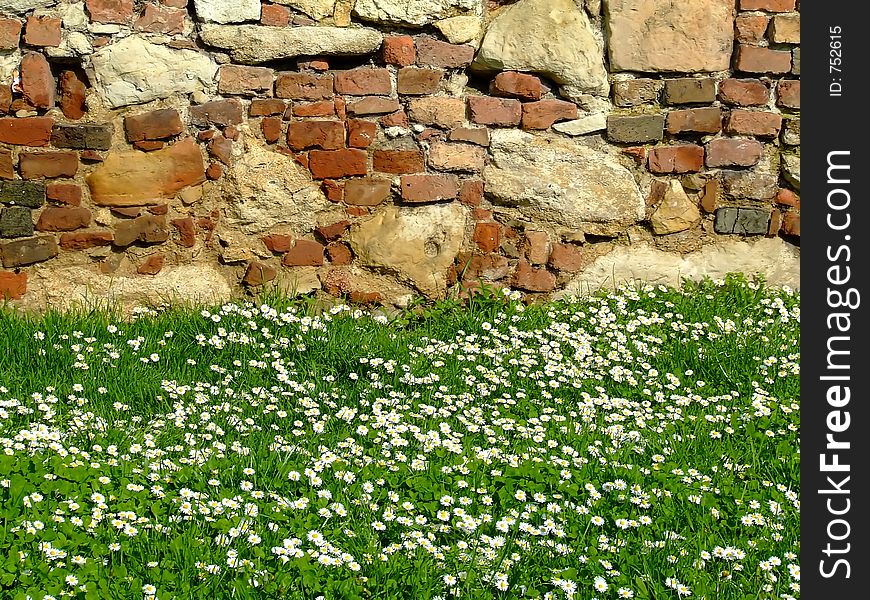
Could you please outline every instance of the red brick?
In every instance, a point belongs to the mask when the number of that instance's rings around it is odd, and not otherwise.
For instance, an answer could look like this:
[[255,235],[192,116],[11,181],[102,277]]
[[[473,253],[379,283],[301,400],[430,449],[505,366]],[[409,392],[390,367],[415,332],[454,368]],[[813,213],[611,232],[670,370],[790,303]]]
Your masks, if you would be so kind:
[[73,71],[64,71],[60,77],[60,86],[59,105],[65,117],[72,120],[77,120],[82,118],[85,114],[86,86],[77,76]]
[[313,177],[317,179],[332,178],[338,178],[357,175],[365,175],[367,171],[367,152],[357,149],[342,149],[340,150],[312,150],[309,154],[309,167]]
[[463,281],[468,282],[481,279],[492,281],[504,278],[509,274],[509,262],[505,257],[495,254],[489,254],[485,255],[476,255],[469,258],[461,255],[458,261],[458,269],[462,276]]
[[161,141],[138,141],[133,143],[133,147],[138,150],[145,152],[150,152],[162,149],[165,147],[165,142]]
[[16,300],[21,298],[26,293],[27,287],[27,274],[23,272],[18,273],[10,272],[0,272],[0,300]]
[[81,203],[82,193],[81,188],[78,184],[58,183],[46,184],[46,198],[50,201],[70,206],[79,206]]
[[735,20],[735,38],[739,43],[752,44],[757,44],[764,39],[768,27],[769,17],[765,15],[745,15],[738,15]]
[[304,73],[285,72],[278,75],[275,94],[280,98],[288,98],[302,100],[319,100],[333,97],[333,76]]
[[248,266],[242,280],[243,284],[253,287],[262,285],[277,278],[277,269],[267,264],[260,261],[252,261]]
[[146,3],[144,7],[144,12],[135,22],[134,27],[139,30],[151,33],[176,34],[182,33],[184,28],[185,18],[188,13],[184,10],[178,10],[170,8],[163,8],[151,3]]
[[469,66],[474,58],[475,48],[469,45],[456,45],[441,41],[429,36],[423,35],[416,38],[417,64],[442,68],[457,68]]
[[498,223],[488,222],[476,223],[473,235],[473,240],[481,251],[487,253],[493,252],[500,246],[500,231],[501,227]]
[[330,179],[324,179],[321,183],[321,190],[329,201],[334,202],[342,202],[344,195],[344,183]]
[[263,3],[261,11],[261,25],[280,27],[285,27],[289,25],[291,16],[289,10],[282,6],[274,4],[267,4]]
[[528,101],[533,101],[540,100],[543,94],[543,87],[540,78],[532,75],[511,71],[507,71],[497,74],[490,84],[489,91],[491,95],[496,96],[512,97]]
[[336,112],[334,102],[330,100],[320,100],[322,101],[304,102],[298,102],[294,103],[290,112],[293,116],[300,117],[325,117],[334,116]]
[[289,147],[296,151],[313,148],[319,148],[325,150],[335,150],[344,147],[345,133],[344,124],[340,121],[331,121],[327,120],[319,121],[312,120],[288,123],[287,142]]
[[329,62],[323,57],[314,59],[306,58],[300,58],[296,60],[297,69],[300,71],[312,70],[317,71],[325,71],[329,70]]
[[405,35],[394,35],[390,36],[385,36],[382,48],[382,54],[385,63],[400,66],[408,66],[413,64],[416,60],[416,52],[413,37]]
[[207,145],[207,149],[210,156],[229,166],[231,162],[232,154],[232,141],[220,135],[210,140]]
[[654,173],[681,173],[698,172],[703,168],[704,160],[704,150],[701,146],[693,144],[680,144],[682,145],[664,146],[651,149],[649,154],[648,163],[649,170]]
[[400,105],[396,99],[371,96],[350,102],[346,108],[348,114],[360,116],[394,113],[400,109]]
[[113,23],[122,24],[127,23],[132,19],[133,13],[133,0],[86,0],[86,6],[92,21],[98,23]]
[[184,127],[179,114],[175,109],[160,109],[153,111],[125,117],[124,124],[128,142],[133,142],[147,140],[165,140],[184,132]]
[[88,209],[80,207],[47,207],[42,212],[36,225],[37,231],[72,231],[78,229],[87,227],[90,223],[91,219],[91,214]]
[[171,220],[171,224],[178,230],[179,238],[177,244],[183,247],[193,247],[195,244],[195,232],[194,221],[190,216],[185,218]]
[[468,98],[468,104],[472,121],[478,124],[498,126],[515,126],[520,124],[522,116],[522,106],[519,100],[497,98],[485,96],[473,96]]
[[163,204],[161,205],[156,205],[147,207],[148,212],[154,215],[164,215],[168,214],[169,207],[168,204]]
[[550,292],[555,289],[556,281],[555,275],[544,268],[535,268],[525,261],[520,261],[513,276],[512,285],[520,289],[532,292]]
[[226,100],[217,100],[204,103],[200,105],[190,107],[189,114],[191,124],[199,126],[203,126],[214,125],[222,127],[241,124],[244,119],[244,110],[240,101],[236,99],[230,99]]
[[484,186],[483,180],[473,179],[471,180],[464,180],[461,185],[459,193],[459,199],[462,204],[469,206],[479,206],[483,198]]
[[711,168],[737,166],[754,166],[760,159],[763,152],[763,145],[758,141],[751,139],[729,138],[719,138],[706,143],[706,165]]
[[791,190],[784,188],[780,188],[775,198],[775,202],[779,205],[800,208],[800,199],[798,195]]
[[721,131],[721,122],[722,118],[720,109],[716,107],[707,107],[703,108],[699,108],[680,110],[675,110],[668,112],[666,122],[666,131],[671,134],[686,133],[715,133]]
[[345,203],[356,206],[375,206],[382,203],[390,197],[391,193],[391,183],[387,180],[368,178],[348,180],[345,184],[344,193],[344,199]]
[[23,153],[19,153],[19,171],[23,179],[74,177],[78,169],[78,155],[74,152]]
[[209,180],[214,181],[220,178],[223,174],[224,169],[220,164],[213,162],[207,167],[205,172],[206,178]]
[[725,130],[728,134],[745,135],[753,135],[761,137],[774,137],[778,135],[782,124],[782,116],[776,113],[760,111],[755,111],[735,109],[727,116]]
[[348,95],[368,96],[373,95],[389,95],[392,90],[390,71],[384,68],[372,68],[364,67],[335,73],[334,89],[336,93]]
[[46,57],[39,53],[31,52],[26,54],[21,61],[21,87],[24,99],[31,105],[37,108],[50,108],[54,106],[56,83]]
[[22,26],[21,22],[16,19],[4,18],[0,18],[0,50],[13,50],[18,49]]
[[451,130],[447,137],[449,141],[469,142],[484,147],[490,146],[489,130],[486,128],[467,128],[464,127]]
[[777,105],[786,108],[800,109],[800,80],[781,80],[777,85]]
[[[412,121],[422,124],[450,128],[462,126],[465,118],[465,102],[462,98],[439,97],[427,97],[410,100],[408,104],[410,117]],[[517,113],[521,114],[521,109],[517,108]],[[518,116],[517,123],[520,121]]]
[[350,226],[351,222],[347,220],[343,220],[324,226],[319,226],[315,228],[316,233],[325,240],[329,242],[338,240],[347,230]]
[[16,175],[13,163],[13,157],[11,149],[0,148],[0,179],[14,179]]
[[396,126],[406,128],[408,128],[409,124],[408,117],[404,110],[400,110],[383,116],[378,119],[378,121],[382,126],[387,128]]
[[772,12],[789,12],[794,10],[796,5],[796,0],[740,0],[739,10],[758,10]]
[[235,126],[231,125],[224,128],[223,133],[225,137],[234,141],[238,140],[240,135],[240,130]]
[[218,92],[225,95],[241,95],[252,96],[262,94],[271,95],[273,86],[274,70],[267,68],[226,64],[219,67]]
[[425,170],[424,157],[423,152],[419,150],[375,150],[373,154],[373,170],[381,172],[397,174],[408,174],[421,172]]
[[719,83],[719,98],[723,103],[740,106],[759,106],[767,104],[769,97],[769,88],[765,83],[757,79],[726,79]]
[[332,242],[326,246],[326,253],[329,260],[332,265],[339,266],[348,265],[352,263],[353,257],[352,251],[348,245],[341,242]]
[[271,234],[261,238],[265,246],[273,253],[285,253],[291,249],[293,240],[291,236],[282,234]]
[[534,102],[524,103],[522,106],[522,118],[521,125],[523,129],[532,130],[541,130],[546,129],[558,121],[569,119],[575,119],[577,116],[577,109],[576,105],[570,102],[559,100],[549,99]]
[[352,119],[347,121],[348,133],[348,146],[355,148],[366,148],[372,144],[377,136],[377,124],[373,122],[359,119]]
[[60,247],[66,250],[83,250],[103,246],[107,246],[112,244],[114,238],[112,232],[108,231],[99,231],[95,232],[83,232],[65,233],[60,236],[59,241]]
[[435,93],[438,89],[444,73],[442,69],[437,69],[410,67],[406,67],[399,70],[397,88],[399,94],[414,95],[423,95]]
[[282,132],[282,120],[278,117],[264,117],[261,122],[261,128],[265,141],[270,144],[276,143],[280,139]]
[[253,99],[250,104],[249,113],[250,117],[282,115],[287,107],[286,103],[282,100],[278,99]]
[[583,254],[581,249],[577,246],[573,244],[557,243],[553,247],[547,262],[550,267],[556,270],[566,272],[578,272],[583,266]]
[[791,52],[771,49],[746,45],[739,45],[737,52],[737,57],[735,66],[738,71],[753,73],[788,73],[791,69]]
[[542,265],[546,263],[550,254],[551,250],[548,234],[543,231],[531,230],[525,232],[525,243],[524,247],[526,256],[531,264]]
[[402,199],[407,202],[418,203],[431,202],[456,198],[459,192],[458,179],[452,175],[402,175],[400,184]]
[[24,39],[25,43],[32,46],[49,47],[58,47],[61,43],[61,19],[47,16],[38,16],[34,15],[27,18],[25,28]]
[[299,239],[295,241],[293,245],[290,249],[283,257],[282,264],[286,266],[319,266],[323,265],[324,259],[324,247],[319,242]]
[[165,261],[165,256],[162,254],[148,256],[137,268],[137,273],[145,275],[156,275],[163,268]]
[[781,230],[783,234],[787,235],[800,237],[800,213],[789,212],[784,214],[782,220]]

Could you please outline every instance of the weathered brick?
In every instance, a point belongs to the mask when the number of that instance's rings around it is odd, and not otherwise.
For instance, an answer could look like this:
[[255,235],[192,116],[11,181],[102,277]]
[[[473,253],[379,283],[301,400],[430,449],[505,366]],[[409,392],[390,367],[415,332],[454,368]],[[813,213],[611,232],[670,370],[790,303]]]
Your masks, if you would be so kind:
[[716,89],[715,80],[711,78],[682,78],[678,79],[666,80],[664,84],[664,98],[666,103],[674,104],[711,103],[716,99]]
[[800,109],[800,80],[780,80],[777,85],[777,105],[786,108]]
[[224,164],[229,166],[231,164],[232,154],[232,141],[221,135],[217,135],[208,142],[207,147],[208,152],[211,157],[215,158]]
[[165,216],[145,215],[133,219],[119,223],[115,228],[115,233],[113,242],[115,246],[122,247],[126,247],[137,241],[147,243],[161,243],[166,241],[169,236]]
[[253,117],[283,115],[287,107],[286,103],[282,100],[278,99],[252,99],[249,109],[249,116]]
[[242,123],[244,119],[244,110],[241,102],[235,99],[229,99],[225,100],[217,100],[204,103],[200,105],[190,107],[189,113],[191,124],[199,126],[203,126],[214,125],[222,127],[230,125],[238,125]]
[[111,146],[111,141],[113,130],[111,123],[102,125],[58,125],[50,126],[50,137],[52,145],[59,148],[98,150],[108,150]]
[[289,147],[296,151],[313,148],[319,148],[325,150],[335,150],[344,147],[345,135],[344,125],[341,121],[319,120],[289,122],[287,132],[287,142]]
[[522,118],[522,103],[515,99],[507,99],[484,96],[472,96],[467,98],[471,121],[477,124],[508,127],[519,125]]
[[525,245],[524,243],[525,255],[530,263],[536,265],[541,265],[545,264],[551,251],[551,247],[548,234],[544,231],[532,230],[525,231]]
[[6,18],[0,18],[0,50],[14,50],[18,49],[22,25],[20,21],[16,19]]
[[0,83],[0,114],[4,114],[8,113],[13,103],[11,85],[7,83]]
[[280,139],[282,132],[282,120],[278,117],[264,117],[262,120],[260,125],[265,141],[270,144],[276,143]]
[[754,139],[729,138],[719,138],[706,143],[706,165],[711,168],[735,166],[754,166],[760,159],[763,152],[763,145]]
[[582,250],[574,244],[556,243],[553,247],[547,263],[550,267],[558,271],[571,273],[579,271],[583,266],[584,263]]
[[323,117],[336,116],[335,103],[331,100],[319,100],[321,101],[301,102],[294,102],[292,108],[285,113],[285,117],[289,111],[294,117]]
[[400,184],[402,197],[405,202],[418,203],[433,202],[443,200],[448,200],[456,198],[459,192],[458,179],[453,175],[402,175]]
[[7,242],[0,245],[0,255],[2,255],[2,263],[5,268],[14,268],[45,261],[56,256],[58,252],[57,243],[54,236],[48,235]]
[[757,10],[771,12],[789,12],[794,10],[796,5],[796,0],[740,0],[739,8],[746,11],[753,10]]
[[434,169],[444,171],[480,172],[484,168],[486,157],[486,150],[480,146],[462,143],[436,141],[430,143],[428,158],[429,165]]
[[312,150],[309,154],[309,168],[314,178],[318,179],[331,178],[338,178],[357,175],[365,175],[367,171],[367,152],[357,149],[342,149],[340,150]]
[[326,247],[326,253],[329,260],[332,265],[336,266],[351,265],[353,258],[353,254],[350,247],[346,244],[341,242],[331,242]]
[[52,17],[45,15],[31,15],[26,21],[24,37],[25,43],[32,46],[49,47],[56,47],[61,45],[61,19]]
[[20,152],[19,157],[19,171],[23,179],[51,178],[64,177],[74,177],[78,169],[79,162],[77,153],[71,152],[52,152],[40,153]]
[[523,290],[533,292],[550,292],[554,290],[556,285],[556,276],[545,268],[538,268],[532,267],[527,261],[520,261],[517,266],[512,281],[512,285]]
[[800,74],[800,47],[792,48],[792,65],[791,74],[799,76]]
[[0,237],[9,238],[30,236],[33,235],[34,227],[31,210],[29,208],[21,206],[8,206],[10,207],[0,208]]
[[347,220],[341,220],[329,225],[321,226],[317,226],[315,229],[316,233],[325,240],[329,242],[335,241],[342,237],[352,223]]
[[15,172],[13,162],[13,156],[11,150],[9,149],[0,148],[0,179],[15,179]]
[[740,106],[759,106],[767,104],[769,97],[769,88],[765,83],[757,79],[726,79],[719,83],[719,98],[723,103]]
[[654,173],[678,173],[698,172],[703,168],[704,160],[704,150],[701,146],[693,144],[679,144],[681,145],[664,146],[651,149],[649,154],[648,163],[649,170]]
[[412,95],[422,95],[431,94],[437,91],[443,77],[444,71],[439,69],[408,67],[399,69],[398,76],[397,90],[399,94]]
[[710,179],[704,186],[700,201],[700,205],[703,210],[708,213],[714,213],[717,207],[719,196],[719,182],[715,179]]
[[45,193],[47,200],[69,206],[77,206],[81,205],[82,193],[81,187],[78,184],[66,183],[53,183],[45,185]]
[[577,106],[570,102],[552,99],[547,99],[543,100],[524,103],[522,106],[522,113],[521,128],[529,130],[540,130],[547,129],[557,121],[575,119],[577,116]]
[[416,60],[416,51],[413,38],[407,35],[389,35],[384,38],[382,49],[382,55],[385,63],[400,66],[408,66],[413,64]]
[[393,89],[389,70],[382,68],[371,68],[363,67],[335,73],[334,88],[336,93],[348,95],[366,96],[389,95]]
[[771,199],[776,195],[778,188],[778,178],[776,174],[749,170],[747,171],[721,171],[721,179],[725,193],[734,198],[745,198],[757,200],[766,200]]
[[271,95],[273,86],[274,70],[267,68],[226,64],[220,66],[219,71],[218,91],[222,94],[231,95],[240,95],[253,96],[261,94]]
[[416,38],[417,64],[441,68],[457,68],[469,66],[474,58],[475,48],[467,44],[456,45],[441,41],[425,34]]
[[124,24],[132,21],[133,11],[133,0],[86,0],[87,9],[92,21],[98,23],[109,23]]
[[756,235],[764,235],[768,232],[770,217],[770,209],[764,209],[725,207],[716,210],[714,222],[714,229],[716,233],[725,234]]
[[477,255],[468,257],[460,255],[458,262],[458,270],[462,275],[462,280],[468,282],[476,280],[496,281],[502,279],[507,276],[510,272],[508,259],[497,254],[488,254],[483,256]]
[[466,206],[479,206],[483,198],[484,190],[484,181],[479,179],[468,179],[462,181],[459,192],[459,201]]
[[421,172],[425,170],[424,157],[422,151],[418,150],[375,150],[373,153],[373,170],[386,173],[399,174],[408,174]]
[[242,281],[245,285],[253,287],[262,285],[275,279],[278,273],[276,268],[261,261],[251,261],[248,265]]
[[185,18],[188,13],[184,10],[178,10],[171,8],[164,8],[152,3],[145,3],[142,15],[134,22],[134,29],[151,33],[178,34],[183,33]]
[[144,275],[156,275],[163,268],[165,261],[165,255],[161,254],[155,254],[147,257],[137,268],[137,273]]
[[316,241],[304,240],[300,239],[295,241],[290,249],[284,256],[282,262],[283,266],[321,266],[324,262],[324,246]]
[[277,254],[283,254],[290,250],[292,246],[293,239],[290,235],[282,234],[271,234],[262,237],[261,240],[267,248],[270,251]]
[[416,98],[409,101],[408,106],[410,119],[421,124],[450,128],[462,126],[465,118],[465,102],[462,98],[439,97],[428,97],[426,98]]
[[792,14],[785,14],[775,15],[771,20],[769,32],[770,40],[775,43],[787,43],[796,44],[800,43],[800,13],[794,13]]
[[40,215],[35,228],[40,231],[72,231],[86,227],[90,224],[91,218],[91,214],[88,209],[81,207],[53,207],[51,206],[44,209]]
[[82,118],[85,114],[86,85],[78,78],[75,72],[67,70],[62,73],[60,77],[60,91],[58,103],[65,117],[72,120],[77,120]]
[[642,104],[657,102],[659,94],[663,87],[663,82],[659,80],[655,80],[644,78],[618,81],[613,82],[613,87],[614,103],[620,107],[630,107]]
[[345,109],[348,114],[360,116],[386,114],[394,113],[400,109],[400,105],[397,99],[372,96],[360,99],[349,103]]
[[757,47],[746,45],[739,45],[737,52],[737,57],[735,67],[738,71],[753,73],[769,73],[773,74],[786,73],[791,70],[791,53],[788,51],[774,50],[767,48]]
[[133,143],[133,147],[144,152],[151,152],[157,150],[163,149],[165,146],[165,142],[161,141],[138,141]]
[[0,204],[10,204],[32,208],[38,208],[44,204],[45,200],[45,186],[41,183],[18,181],[0,181]]
[[489,130],[486,128],[468,128],[462,127],[451,130],[448,135],[448,141],[467,142],[481,146],[486,147],[490,146]]
[[782,216],[781,232],[786,235],[800,237],[800,213],[789,212]]
[[527,101],[533,101],[540,100],[543,94],[543,86],[540,79],[533,75],[511,71],[507,71],[497,74],[490,83],[489,93],[494,96],[512,97]]
[[367,148],[373,143],[377,136],[377,124],[373,122],[360,119],[351,119],[347,121],[348,135],[348,146],[355,148]]
[[800,208],[800,197],[793,191],[786,188],[779,188],[775,197],[775,201],[778,205],[792,207]]
[[26,292],[27,288],[27,273],[23,272],[18,273],[10,272],[0,272],[0,301],[4,300],[14,300],[21,299]]
[[175,109],[161,109],[153,111],[125,117],[124,122],[127,141],[132,142],[147,140],[159,140],[168,139],[183,132],[184,127],[179,114]]
[[668,133],[672,134],[687,133],[715,133],[720,131],[722,118],[721,111],[718,107],[706,107],[701,108],[678,110],[670,111],[667,115],[666,128]]
[[48,62],[43,54],[29,51],[21,60],[20,71],[20,84],[24,99],[33,107],[46,109],[54,106],[56,83]]
[[186,217],[179,219],[175,219],[171,221],[171,225],[177,229],[178,233],[178,237],[177,244],[183,247],[194,247],[196,238],[194,220],[190,217]]
[[742,44],[757,44],[763,40],[765,36],[770,18],[766,15],[743,14],[737,16],[735,20],[735,40]]
[[737,135],[753,135],[761,137],[776,137],[779,133],[782,123],[782,116],[776,113],[761,111],[755,111],[736,109],[731,111],[726,120],[725,130],[728,134]]
[[285,27],[289,25],[291,20],[291,15],[288,9],[280,5],[264,3],[261,10],[261,24],[266,26],[281,27]]
[[663,114],[649,114],[647,115],[608,115],[607,120],[607,136],[610,141],[621,143],[644,143],[662,140],[665,118]]
[[473,240],[481,251],[487,253],[493,252],[498,249],[500,242],[500,234],[501,226],[497,223],[489,222],[476,223],[473,235]]
[[389,198],[391,194],[391,183],[387,180],[369,178],[350,179],[345,183],[344,196],[344,202],[351,205],[358,206],[374,206],[380,204]]
[[113,240],[113,234],[109,231],[83,232],[78,231],[71,233],[65,233],[60,236],[59,243],[60,247],[66,250],[83,250],[103,246],[111,245]]

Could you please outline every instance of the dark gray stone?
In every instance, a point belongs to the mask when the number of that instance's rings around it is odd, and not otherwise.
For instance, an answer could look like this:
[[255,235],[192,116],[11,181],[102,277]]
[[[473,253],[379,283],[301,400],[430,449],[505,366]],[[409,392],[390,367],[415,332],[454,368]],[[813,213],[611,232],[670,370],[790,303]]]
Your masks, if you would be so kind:
[[0,181],[0,204],[20,206],[31,208],[38,208],[45,203],[45,185],[39,183],[19,181]]
[[29,236],[33,235],[34,228],[31,211],[29,208],[18,206],[12,206],[0,209],[0,237],[8,238]]
[[57,125],[53,126],[51,142],[53,146],[60,148],[102,150],[110,150],[113,131],[111,123],[103,125]]
[[48,260],[58,254],[58,246],[54,236],[40,236],[38,237],[30,238],[8,242],[0,245],[0,255],[2,255],[2,263],[4,268],[14,268]]
[[714,231],[721,234],[730,234],[734,232],[734,228],[737,220],[739,208],[734,207],[728,207],[715,210]]
[[639,115],[620,116],[610,115],[607,119],[607,136],[609,140],[619,143],[642,143],[658,141],[663,138],[665,116],[661,114]]
[[768,231],[771,213],[766,209],[727,207],[716,210],[714,227],[715,233],[726,234],[755,235],[765,235]]

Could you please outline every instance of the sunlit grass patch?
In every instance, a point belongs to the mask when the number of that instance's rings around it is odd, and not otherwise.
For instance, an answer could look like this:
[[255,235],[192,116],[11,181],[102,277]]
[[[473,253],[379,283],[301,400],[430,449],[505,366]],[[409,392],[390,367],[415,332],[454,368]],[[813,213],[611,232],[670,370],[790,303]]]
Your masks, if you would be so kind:
[[738,279],[673,288],[625,288],[589,299],[528,306],[502,294],[480,295],[462,309],[449,303],[388,318],[343,305],[315,314],[309,306],[279,300],[148,314],[128,323],[102,313],[24,318],[0,312],[0,498],[2,506],[0,597],[165,598],[706,598],[710,600],[799,597],[799,295]]

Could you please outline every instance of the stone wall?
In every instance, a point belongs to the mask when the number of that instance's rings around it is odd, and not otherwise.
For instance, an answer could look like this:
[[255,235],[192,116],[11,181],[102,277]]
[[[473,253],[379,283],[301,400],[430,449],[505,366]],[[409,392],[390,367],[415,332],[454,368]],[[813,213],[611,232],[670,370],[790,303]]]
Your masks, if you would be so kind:
[[771,282],[797,286],[800,236],[799,100],[800,86],[799,7],[791,0],[83,0],[0,0],[0,295],[33,308],[109,297],[124,304],[186,298],[213,300],[275,284],[292,293],[324,293],[359,301],[404,305],[414,294],[434,299],[487,284],[518,289],[532,296],[563,290],[579,292],[631,278],[677,283],[680,276],[719,276],[729,271],[764,272]]

